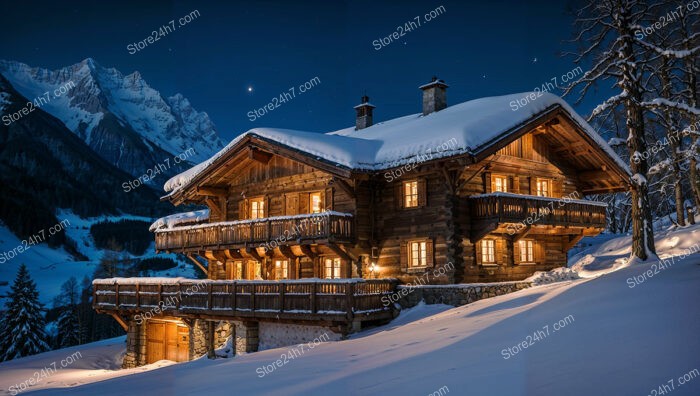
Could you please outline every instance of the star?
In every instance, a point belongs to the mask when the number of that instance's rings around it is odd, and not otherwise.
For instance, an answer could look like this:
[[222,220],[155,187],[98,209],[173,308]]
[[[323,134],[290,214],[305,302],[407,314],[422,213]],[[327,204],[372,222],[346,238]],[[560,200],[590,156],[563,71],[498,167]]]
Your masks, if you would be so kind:
[[538,59],[539,58],[534,57],[536,58],[533,58],[532,63],[537,63]]
[[253,90],[253,89],[250,85],[247,89],[248,92],[252,92]]

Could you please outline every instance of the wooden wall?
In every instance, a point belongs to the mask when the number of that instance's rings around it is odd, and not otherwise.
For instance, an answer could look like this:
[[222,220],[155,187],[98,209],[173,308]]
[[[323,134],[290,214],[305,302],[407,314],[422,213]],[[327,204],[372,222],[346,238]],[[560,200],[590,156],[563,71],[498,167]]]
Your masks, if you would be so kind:
[[[556,148],[550,148],[535,134],[529,133],[481,162],[458,167],[457,162],[424,164],[391,179],[379,174],[369,177],[358,175],[352,179],[342,179],[343,185],[330,174],[293,160],[274,155],[267,164],[250,160],[239,172],[230,177],[226,210],[227,220],[244,219],[241,202],[247,198],[265,196],[266,216],[291,215],[290,203],[297,199],[297,212],[305,212],[303,202],[311,191],[323,191],[325,209],[354,214],[357,240],[353,253],[365,256],[362,262],[362,276],[369,277],[369,264],[376,262],[379,270],[378,277],[394,277],[406,282],[426,281],[433,283],[476,282],[524,279],[534,271],[547,270],[567,264],[564,249],[569,237],[556,235],[537,238],[546,253],[536,265],[514,265],[512,249],[499,252],[503,257],[496,267],[478,265],[476,248],[469,239],[471,228],[469,196],[491,192],[490,174],[499,174],[508,177],[509,191],[524,194],[534,194],[534,179],[547,178],[552,180],[552,196],[563,197],[578,191],[579,181],[575,171],[564,164],[556,153]],[[431,241],[431,266],[419,269],[407,267],[405,258],[408,241],[423,239]],[[403,181],[418,180],[426,189],[419,208],[403,208],[400,202],[401,194],[396,194]],[[299,262],[297,274],[301,277],[319,276],[320,257],[313,261],[305,258]],[[353,263],[344,263],[344,274],[358,274]],[[379,257],[370,258],[371,247],[378,247]],[[452,182],[448,175],[452,172],[455,176]]]

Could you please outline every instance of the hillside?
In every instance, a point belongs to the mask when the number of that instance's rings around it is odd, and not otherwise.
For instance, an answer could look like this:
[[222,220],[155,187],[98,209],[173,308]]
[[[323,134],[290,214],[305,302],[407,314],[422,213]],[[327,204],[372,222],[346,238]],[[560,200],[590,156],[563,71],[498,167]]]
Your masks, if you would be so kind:
[[[155,364],[131,370],[104,371],[116,367],[115,357],[123,350],[122,340],[116,340],[105,353],[107,342],[59,351],[0,364],[0,388],[7,389],[50,362],[65,358],[78,349],[85,358],[38,385],[36,395],[94,395],[151,394],[155,383],[162,393],[178,395],[203,394],[228,396],[234,388],[236,394],[273,395],[338,395],[399,394],[424,395],[449,388],[449,394],[470,395],[646,395],[673,380],[673,395],[700,395],[699,353],[700,313],[696,306],[700,296],[700,256],[696,254],[683,258],[687,248],[700,241],[700,225],[682,230],[660,232],[657,241],[662,257],[675,257],[674,264],[631,289],[627,279],[642,276],[656,263],[650,262],[609,272],[621,251],[630,246],[629,237],[603,238],[600,244],[595,241],[582,253],[588,266],[596,262],[597,273],[591,278],[539,286],[457,308],[421,305],[404,313],[391,324],[355,335],[349,340],[322,344],[261,377],[262,367],[272,364],[290,349],[283,348],[213,361],[205,359],[179,364]],[[547,325],[550,334],[533,339]],[[524,341],[531,342],[526,349],[516,347]],[[557,332],[554,323],[566,323]],[[681,385],[678,379],[685,376],[688,381]]]
[[[146,216],[157,216],[170,210],[169,205],[159,203],[157,193],[149,188],[139,188],[126,193],[121,185],[134,177],[104,160],[58,120],[38,108],[8,125],[0,123],[0,180],[4,183],[0,193],[0,220],[21,239],[29,237],[56,224],[61,220],[55,216],[58,208],[69,208],[75,213],[84,217],[123,212]],[[3,113],[8,114],[20,111],[27,104],[27,99],[17,92],[9,82],[0,75],[0,90],[5,100]],[[61,232],[48,242],[54,247],[64,242]]]

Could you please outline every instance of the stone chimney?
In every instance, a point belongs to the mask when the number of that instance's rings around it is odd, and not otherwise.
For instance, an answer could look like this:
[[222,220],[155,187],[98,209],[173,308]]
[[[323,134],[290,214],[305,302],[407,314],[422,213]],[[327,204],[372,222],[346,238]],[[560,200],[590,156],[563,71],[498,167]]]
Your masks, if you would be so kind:
[[369,127],[373,125],[373,110],[375,106],[369,103],[369,97],[365,95],[361,99],[361,104],[354,107],[356,111],[356,126],[355,130],[363,129]]
[[427,115],[431,113],[439,111],[447,107],[446,90],[448,86],[444,81],[437,78],[438,77],[433,76],[431,82],[419,87],[423,92],[422,104],[423,108],[423,115]]

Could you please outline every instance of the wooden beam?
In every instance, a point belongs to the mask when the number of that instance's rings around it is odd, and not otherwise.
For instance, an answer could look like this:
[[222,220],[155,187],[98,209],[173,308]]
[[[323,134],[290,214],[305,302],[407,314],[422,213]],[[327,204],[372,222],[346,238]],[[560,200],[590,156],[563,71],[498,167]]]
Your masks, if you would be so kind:
[[569,241],[564,246],[564,253],[565,253],[578,243],[584,236],[584,235],[583,231],[581,234],[572,236]]
[[356,196],[354,188],[348,184],[345,180],[342,179],[337,177],[334,177],[330,179],[329,185],[336,185],[348,194],[351,198],[356,199]]
[[236,249],[226,249],[223,252],[227,259],[242,259],[243,255]]
[[207,250],[206,252],[205,250],[205,255],[208,259],[220,261],[220,262],[225,263],[228,257],[226,257],[225,253],[222,251],[217,250],[215,251],[211,250]]
[[471,232],[470,239],[473,244],[477,242],[483,238],[490,233],[498,228],[497,222],[493,222],[488,224],[484,224],[484,225],[475,229],[473,228]]
[[348,261],[352,263],[352,262],[356,260],[356,258],[352,257],[349,252],[345,250],[339,245],[337,245],[333,243],[328,243],[328,248],[330,249],[343,259]]
[[444,166],[440,168],[443,176],[445,180],[445,183],[451,193],[455,192],[456,185],[455,176],[456,172],[452,171],[448,171]]
[[529,234],[532,229],[532,227],[531,225],[527,225],[523,231],[513,236],[513,243],[515,243],[517,242]]
[[259,162],[263,164],[268,164],[271,159],[273,156],[273,154],[268,152],[263,151],[259,149],[250,146],[249,151],[249,158],[255,161]]
[[196,194],[205,196],[224,197],[228,194],[228,189],[223,187],[205,186],[199,186],[196,190]]
[[222,212],[220,208],[219,209],[219,204],[215,200],[210,197],[207,196],[207,198],[205,198],[205,202],[211,211],[219,218],[221,218]]
[[191,260],[194,264],[202,270],[207,277],[209,276],[207,268],[206,268],[197,260],[190,254],[187,254],[186,257]]
[[124,330],[128,332],[128,325],[126,322],[118,313],[110,312],[109,315],[113,317],[120,325]]
[[242,250],[247,254],[247,255],[262,263],[264,262],[263,257],[259,255],[256,248],[252,247],[247,247]]
[[300,245],[300,248],[304,255],[312,259],[314,259],[319,256],[318,255],[317,253],[313,252],[310,245]]
[[295,260],[297,257],[292,251],[291,247],[287,245],[280,245],[278,249],[282,255],[290,259],[291,260]]

